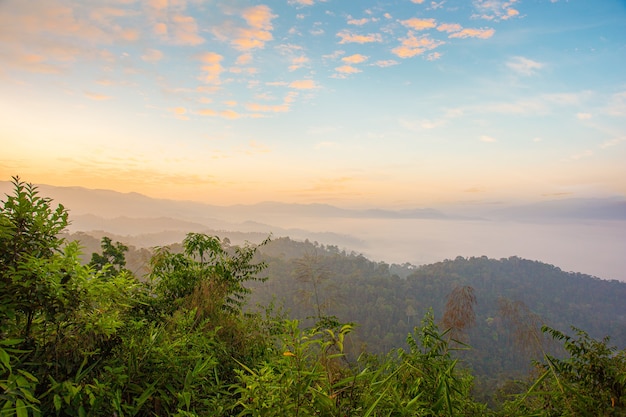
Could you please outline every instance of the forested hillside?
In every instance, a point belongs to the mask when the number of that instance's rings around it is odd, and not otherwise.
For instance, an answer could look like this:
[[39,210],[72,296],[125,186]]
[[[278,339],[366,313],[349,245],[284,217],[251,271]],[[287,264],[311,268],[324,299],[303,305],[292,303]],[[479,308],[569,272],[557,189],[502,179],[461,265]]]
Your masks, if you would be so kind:
[[[527,340],[520,339],[520,332],[538,331],[544,323],[562,331],[569,331],[572,326],[586,330],[594,338],[611,337],[611,342],[622,350],[626,345],[626,283],[603,280],[586,275],[561,271],[558,267],[515,257],[503,259],[473,258],[457,258],[419,267],[407,263],[402,265],[374,262],[357,253],[348,253],[336,246],[307,241],[296,241],[289,238],[276,238],[259,249],[258,258],[269,265],[262,273],[268,281],[251,283],[252,292],[247,309],[253,310],[271,303],[283,308],[289,316],[312,324],[319,315],[337,317],[340,321],[352,322],[357,325],[349,340],[348,352],[355,358],[363,350],[379,353],[406,346],[406,337],[431,308],[436,320],[441,320],[448,297],[456,287],[473,287],[476,296],[475,323],[468,331],[464,341],[473,348],[462,353],[464,366],[470,367],[477,378],[476,389],[487,396],[508,379],[522,377],[530,371],[533,359],[541,359],[541,350]],[[149,250],[130,247],[127,257],[129,269],[141,277],[149,271]],[[72,234],[71,238],[80,240],[88,254],[99,250],[99,240],[87,234]],[[182,252],[182,244],[172,244],[173,252]],[[242,241],[242,235],[228,234],[234,238]],[[511,317],[511,310],[515,311],[517,317]],[[527,324],[529,328],[520,327],[520,323]]]
[[[567,324],[609,326],[592,330],[599,333],[623,326],[623,284],[563,273],[551,266],[514,258],[496,261],[484,258],[458,259],[422,267],[374,263],[357,254],[346,254],[336,247],[281,239],[256,245],[232,245],[228,239],[191,232],[180,243],[151,252],[146,276],[137,276],[125,261],[130,247],[103,236],[99,250],[81,260],[80,243],[61,238],[70,218],[66,209],[39,195],[36,188],[14,177],[14,192],[0,206],[0,416],[338,416],[623,416],[626,385],[626,350],[615,350],[608,339],[596,340],[583,330],[559,328],[568,319],[563,314],[550,318],[562,308],[569,313],[584,298],[588,305]],[[522,369],[530,358],[519,354],[526,351],[537,356],[535,370],[515,383],[490,384],[483,376],[495,370],[502,379],[517,356]],[[605,297],[606,309],[596,308],[597,298]],[[585,313],[596,312],[606,315],[589,319]],[[544,316],[552,324],[539,328]]]
[[[523,351],[529,341],[519,341],[520,319],[538,330],[542,323],[567,332],[571,326],[587,330],[595,338],[610,336],[612,342],[621,348],[626,347],[626,283],[603,280],[582,274],[565,272],[554,266],[515,257],[499,260],[485,258],[458,258],[418,267],[409,264],[393,265],[373,262],[358,254],[341,251],[336,247],[307,242],[295,242],[287,238],[275,240],[261,250],[268,265],[266,282],[255,284],[252,300],[264,305],[274,299],[297,318],[316,316],[319,307],[324,314],[334,315],[343,320],[358,323],[356,339],[370,350],[381,353],[405,344],[406,335],[432,307],[436,320],[441,320],[448,297],[455,288],[466,286],[473,288],[476,296],[476,323],[468,332],[467,343],[473,347],[464,357],[475,373],[486,380],[500,380],[527,372],[536,351]],[[511,309],[517,310],[517,317],[511,317]]]

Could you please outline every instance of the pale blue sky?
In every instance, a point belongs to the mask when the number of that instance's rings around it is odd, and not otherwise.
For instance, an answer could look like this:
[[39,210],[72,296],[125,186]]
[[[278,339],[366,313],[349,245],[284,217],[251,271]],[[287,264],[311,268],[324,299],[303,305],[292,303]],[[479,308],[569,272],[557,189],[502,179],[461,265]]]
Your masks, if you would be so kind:
[[347,206],[385,206],[404,207],[452,201],[626,195],[626,6],[622,0],[515,0],[379,1],[299,0],[283,1],[121,0],[99,1],[41,0],[0,0],[0,142],[0,175],[6,180],[17,173],[29,182],[135,191],[158,197],[190,199],[222,204],[275,200],[289,202],[326,202]]

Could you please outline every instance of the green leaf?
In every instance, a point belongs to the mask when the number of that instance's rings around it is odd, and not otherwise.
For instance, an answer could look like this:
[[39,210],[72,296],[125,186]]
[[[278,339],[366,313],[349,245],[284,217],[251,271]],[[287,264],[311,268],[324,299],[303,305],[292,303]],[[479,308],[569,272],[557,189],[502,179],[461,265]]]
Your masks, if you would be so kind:
[[61,397],[57,394],[55,394],[53,398],[53,400],[54,406],[56,411],[60,411],[62,407],[62,401]]
[[0,361],[5,368],[9,370],[9,373],[11,370],[10,361],[10,357],[9,355],[4,349],[0,349]]
[[15,409],[17,417],[28,417],[28,411],[27,407],[24,402],[20,399],[16,399],[16,409]]

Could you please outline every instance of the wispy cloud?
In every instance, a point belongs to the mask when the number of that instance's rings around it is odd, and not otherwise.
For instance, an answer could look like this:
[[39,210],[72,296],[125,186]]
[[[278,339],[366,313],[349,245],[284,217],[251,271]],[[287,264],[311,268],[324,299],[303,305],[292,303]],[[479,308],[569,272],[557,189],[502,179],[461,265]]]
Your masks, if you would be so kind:
[[163,59],[163,54],[160,50],[152,49],[147,49],[141,57],[142,60],[148,62],[157,62]]
[[599,148],[604,149],[615,146],[621,143],[626,142],[626,136],[622,136],[620,137],[614,138],[606,141],[601,144]]
[[338,73],[347,74],[352,74],[361,72],[361,70],[357,68],[350,65],[345,65],[335,68],[335,69]]
[[614,116],[626,116],[626,91],[615,93],[610,97],[606,111],[609,115]]
[[437,29],[438,31],[451,33],[452,32],[457,32],[461,30],[462,30],[462,26],[460,24],[454,23],[443,23],[439,25],[438,24]]
[[370,65],[372,65],[377,66],[383,68],[392,66],[400,64],[399,63],[399,62],[395,60],[379,60]]
[[361,43],[361,44],[365,43],[382,42],[382,38],[381,34],[376,33],[364,35],[356,34],[350,32],[346,30],[337,33],[337,36],[341,38],[339,44],[350,43]]
[[472,38],[487,39],[491,37],[495,34],[495,30],[492,28],[466,28],[456,32],[449,35],[449,38]]
[[444,44],[445,42],[433,39],[427,35],[423,35],[417,38],[413,32],[409,31],[406,37],[401,39],[401,45],[393,49],[392,48],[392,53],[401,58],[408,58],[420,55],[439,46]]
[[408,27],[414,30],[420,31],[436,27],[436,23],[435,19],[430,18],[426,19],[412,18],[407,20],[403,20],[400,22],[403,26]]
[[248,51],[256,49],[263,49],[268,41],[273,40],[272,30],[273,30],[272,20],[276,17],[268,6],[264,5],[260,5],[247,8],[241,11],[241,17],[245,22],[247,26],[238,25],[231,21],[226,21],[221,25],[214,28],[213,33],[220,41],[228,42],[236,49],[240,51]]
[[519,11],[512,6],[519,1],[517,0],[474,0],[473,2],[476,12],[472,17],[488,20],[507,20],[519,15]]
[[89,99],[97,101],[101,101],[110,100],[112,97],[108,95],[97,93],[87,91],[85,92],[84,93],[85,97],[89,98]]
[[497,142],[497,139],[494,138],[490,136],[484,135],[483,134],[480,138],[480,141],[488,143],[492,143]]
[[508,67],[517,73],[526,76],[530,76],[536,74],[538,70],[542,69],[544,66],[544,64],[521,56],[517,56],[512,58],[506,63],[507,67]]
[[172,108],[168,109],[175,117],[181,120],[189,120],[189,118],[187,115],[187,109],[183,107],[174,107],[176,108]]
[[371,21],[369,20],[371,19],[365,18],[357,19],[349,18],[347,22],[348,24],[353,25],[361,26]]
[[314,80],[306,79],[304,80],[299,80],[293,81],[289,83],[289,87],[300,90],[306,90],[318,88]]
[[221,64],[222,59],[223,59],[222,55],[212,52],[206,52],[201,55],[197,58],[202,62],[201,68],[204,73],[201,79],[204,83],[217,85],[221,84],[220,75],[224,69]]
[[369,57],[359,54],[355,54],[353,55],[347,56],[342,58],[342,62],[343,61],[350,64],[357,64],[365,62],[368,58]]

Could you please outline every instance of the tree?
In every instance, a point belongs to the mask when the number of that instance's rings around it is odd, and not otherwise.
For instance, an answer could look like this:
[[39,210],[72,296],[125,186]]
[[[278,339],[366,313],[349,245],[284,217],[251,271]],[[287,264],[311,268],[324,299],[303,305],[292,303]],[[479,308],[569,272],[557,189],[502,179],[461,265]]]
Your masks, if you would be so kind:
[[99,271],[103,271],[103,275],[108,278],[118,275],[121,271],[126,271],[125,267],[126,263],[125,254],[128,250],[127,246],[119,242],[112,243],[112,241],[109,237],[105,236],[101,239],[102,254],[93,253],[89,265]]
[[[217,237],[198,233],[189,233],[183,241],[183,253],[172,253],[168,247],[158,248],[152,260],[152,271],[150,276],[155,285],[156,294],[160,297],[166,310],[172,313],[182,301],[199,292],[204,292],[219,308],[233,313],[241,310],[246,295],[251,291],[243,285],[249,281],[263,281],[267,278],[261,278],[256,275],[266,267],[265,263],[252,263],[254,258],[257,248],[252,246],[232,247]],[[270,240],[266,240],[262,245]]]

